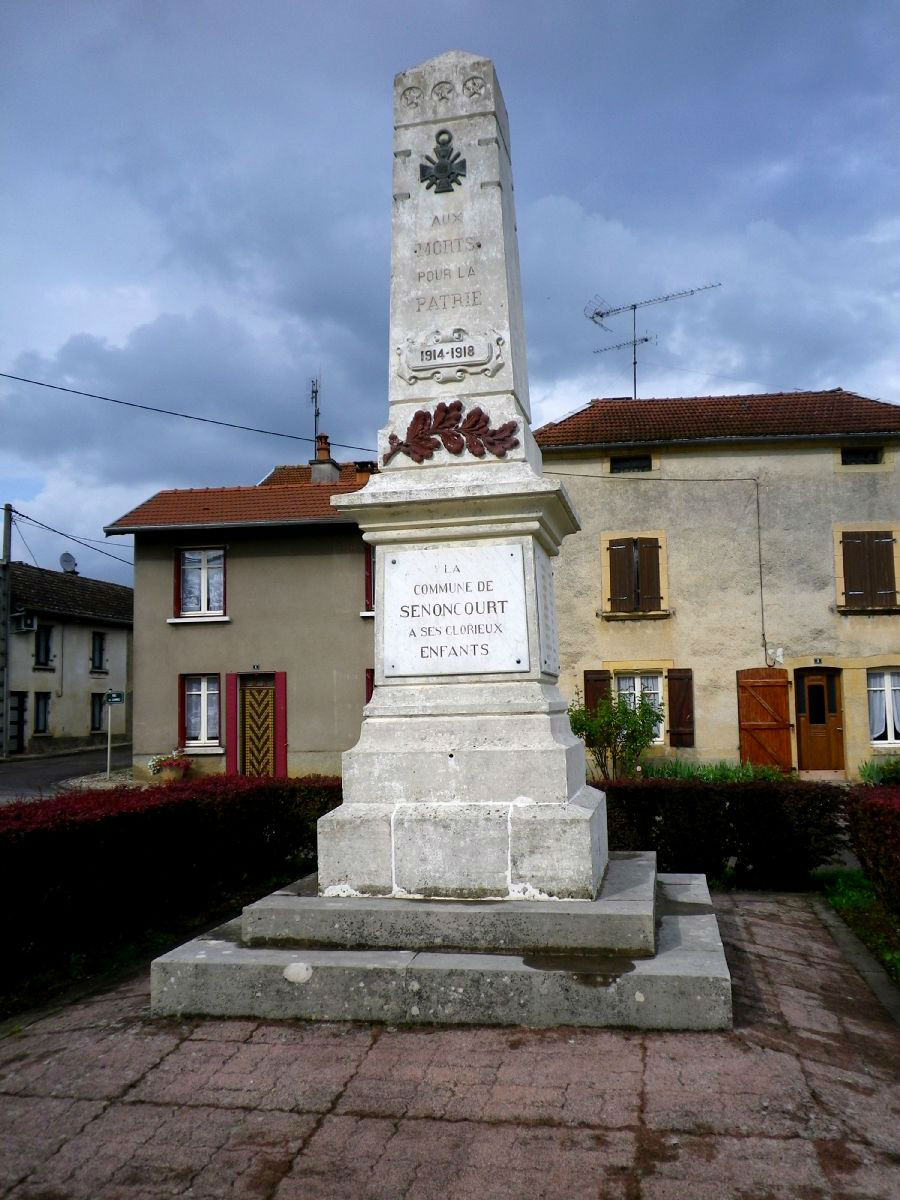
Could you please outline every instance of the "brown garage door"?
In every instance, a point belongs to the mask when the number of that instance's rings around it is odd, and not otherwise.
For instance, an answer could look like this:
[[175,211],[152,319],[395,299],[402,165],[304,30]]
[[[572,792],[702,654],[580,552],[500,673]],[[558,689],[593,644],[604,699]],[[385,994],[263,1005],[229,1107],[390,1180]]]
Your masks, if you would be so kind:
[[790,770],[792,766],[791,730],[788,693],[788,672],[784,669],[764,667],[737,671],[738,707],[741,761],[761,765],[776,766],[784,770]]

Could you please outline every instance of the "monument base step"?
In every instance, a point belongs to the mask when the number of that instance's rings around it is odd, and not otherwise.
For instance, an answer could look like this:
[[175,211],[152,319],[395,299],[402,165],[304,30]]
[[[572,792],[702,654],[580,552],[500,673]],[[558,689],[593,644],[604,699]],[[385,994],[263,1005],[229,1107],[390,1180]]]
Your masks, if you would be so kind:
[[317,896],[314,875],[244,908],[241,942],[247,946],[276,945],[410,950],[453,950],[510,953],[615,953],[644,958],[654,954],[656,855],[651,853],[612,854],[600,892],[595,901],[543,900],[451,901],[356,897],[344,898]]
[[658,875],[656,955],[650,958],[584,952],[512,954],[399,949],[298,948],[242,945],[239,918],[161,957],[152,964],[152,1012],[158,1016],[194,1015],[340,1021],[371,1021],[399,1024],[515,1025],[533,1027],[580,1026],[678,1030],[722,1029],[731,1027],[731,981],[705,879],[702,875]]

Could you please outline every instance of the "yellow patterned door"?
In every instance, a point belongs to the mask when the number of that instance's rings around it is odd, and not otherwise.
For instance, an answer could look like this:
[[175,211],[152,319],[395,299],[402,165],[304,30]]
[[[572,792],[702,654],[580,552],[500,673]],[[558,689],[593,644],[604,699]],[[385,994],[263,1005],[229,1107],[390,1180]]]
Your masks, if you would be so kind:
[[274,680],[271,676],[257,676],[241,680],[241,769],[243,774],[250,776],[273,776],[275,772],[275,703]]

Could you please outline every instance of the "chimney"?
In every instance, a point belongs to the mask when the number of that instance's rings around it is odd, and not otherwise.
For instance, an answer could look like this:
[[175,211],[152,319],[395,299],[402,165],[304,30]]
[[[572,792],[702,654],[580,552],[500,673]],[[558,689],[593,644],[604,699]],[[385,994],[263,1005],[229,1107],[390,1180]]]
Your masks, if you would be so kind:
[[332,459],[329,440],[327,434],[317,434],[316,439],[315,459],[310,460],[311,471],[310,476],[312,482],[321,483],[337,483],[340,478],[340,470],[337,463]]

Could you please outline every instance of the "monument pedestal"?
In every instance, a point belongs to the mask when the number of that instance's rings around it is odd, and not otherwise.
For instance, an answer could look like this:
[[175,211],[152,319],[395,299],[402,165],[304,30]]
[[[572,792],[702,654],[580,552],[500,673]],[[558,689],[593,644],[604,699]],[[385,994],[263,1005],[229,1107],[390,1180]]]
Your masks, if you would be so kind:
[[152,1010],[161,1016],[203,1015],[268,1019],[342,1020],[416,1024],[624,1027],[644,1029],[725,1029],[731,1027],[731,984],[714,915],[703,876],[656,875],[654,855],[612,855],[600,895],[594,902],[529,901],[461,902],[316,897],[314,876],[246,908],[242,917],[156,960],[152,968]]

